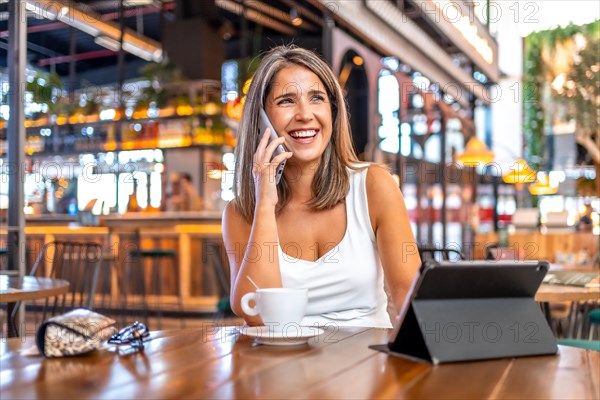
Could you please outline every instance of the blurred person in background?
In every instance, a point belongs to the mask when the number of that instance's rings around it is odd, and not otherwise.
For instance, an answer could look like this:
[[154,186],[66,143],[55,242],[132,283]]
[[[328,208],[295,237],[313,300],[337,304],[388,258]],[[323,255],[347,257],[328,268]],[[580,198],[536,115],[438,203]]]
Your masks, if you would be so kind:
[[173,186],[176,188],[170,198],[171,211],[200,211],[203,207],[203,203],[202,199],[194,187],[190,174],[186,173],[177,174]]
[[593,209],[592,208],[591,204],[586,204],[585,207],[584,211],[581,215],[578,222],[577,229],[580,231],[592,231],[593,227],[593,223],[592,218],[591,219]]

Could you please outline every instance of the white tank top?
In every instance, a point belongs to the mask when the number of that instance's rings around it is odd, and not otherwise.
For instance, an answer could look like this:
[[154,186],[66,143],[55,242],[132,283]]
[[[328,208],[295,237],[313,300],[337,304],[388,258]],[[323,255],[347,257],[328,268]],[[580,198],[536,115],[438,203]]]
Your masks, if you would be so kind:
[[297,254],[298,248],[294,249],[292,244],[278,248],[279,260],[283,287],[308,289],[308,307],[301,325],[310,326],[314,325],[361,326],[388,328],[392,327],[387,311],[387,298],[384,288],[384,276],[377,250],[375,236],[369,216],[366,188],[366,180],[367,168],[357,171],[349,170],[350,188],[346,198],[347,227],[343,240],[314,262],[293,257],[289,254]]

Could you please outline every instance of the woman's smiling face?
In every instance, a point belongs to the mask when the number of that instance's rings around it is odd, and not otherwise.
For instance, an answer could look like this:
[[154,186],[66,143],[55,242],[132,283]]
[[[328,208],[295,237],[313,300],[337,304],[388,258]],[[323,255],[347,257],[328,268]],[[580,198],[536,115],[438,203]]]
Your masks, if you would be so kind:
[[285,147],[294,154],[289,161],[293,163],[304,164],[318,162],[331,139],[332,131],[332,113],[331,104],[324,85],[320,78],[306,67],[294,65],[283,68],[275,75],[269,92],[266,97],[265,110],[278,135],[285,137]]

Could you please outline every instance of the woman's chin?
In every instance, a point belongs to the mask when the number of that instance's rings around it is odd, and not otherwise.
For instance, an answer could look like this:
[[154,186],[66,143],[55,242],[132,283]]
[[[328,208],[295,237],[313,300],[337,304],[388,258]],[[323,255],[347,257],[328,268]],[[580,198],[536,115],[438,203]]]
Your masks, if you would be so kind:
[[319,162],[321,158],[321,154],[319,154],[312,152],[311,153],[305,152],[295,152],[294,155],[288,162],[295,165],[300,166],[311,165],[315,164]]

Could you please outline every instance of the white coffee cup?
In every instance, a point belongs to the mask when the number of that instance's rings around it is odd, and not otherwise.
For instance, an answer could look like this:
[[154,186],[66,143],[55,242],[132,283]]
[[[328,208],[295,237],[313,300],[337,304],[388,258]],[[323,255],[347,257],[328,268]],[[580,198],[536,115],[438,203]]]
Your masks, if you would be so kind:
[[[276,288],[264,288],[248,293],[242,297],[241,302],[242,309],[246,315],[251,316],[261,315],[260,316],[264,324],[276,331],[282,331],[292,324],[299,326],[305,314],[308,298],[308,289]],[[251,308],[249,304],[253,299],[255,306]]]

